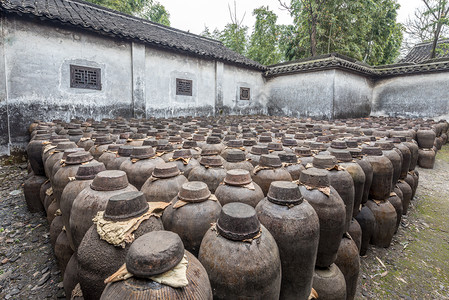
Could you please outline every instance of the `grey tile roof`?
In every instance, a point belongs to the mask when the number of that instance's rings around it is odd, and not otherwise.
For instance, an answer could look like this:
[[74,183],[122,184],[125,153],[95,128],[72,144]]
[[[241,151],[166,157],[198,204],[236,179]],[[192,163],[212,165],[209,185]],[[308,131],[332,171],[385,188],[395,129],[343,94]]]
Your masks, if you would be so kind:
[[[406,56],[406,57],[401,60],[401,62],[407,62],[418,63],[423,62],[429,60],[432,48],[432,42],[427,42],[425,43],[421,43],[414,46]],[[443,51],[436,51],[436,59],[440,58],[449,57],[449,39],[438,40],[437,48]]]
[[11,14],[35,17],[39,19],[56,21],[62,24],[93,31],[107,35],[142,42],[153,46],[160,47],[193,55],[239,65],[258,70],[265,70],[266,67],[239,54],[224,46],[221,42],[155,23],[79,0],[0,0],[0,12]]

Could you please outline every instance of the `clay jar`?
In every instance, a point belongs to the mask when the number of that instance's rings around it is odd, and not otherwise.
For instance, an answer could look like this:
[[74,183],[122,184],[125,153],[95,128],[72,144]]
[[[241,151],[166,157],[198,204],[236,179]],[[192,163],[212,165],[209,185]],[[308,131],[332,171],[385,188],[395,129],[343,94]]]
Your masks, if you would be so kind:
[[197,257],[199,250],[203,237],[210,227],[211,223],[216,222],[221,210],[221,206],[219,202],[211,198],[211,193],[205,183],[196,181],[192,181],[183,184],[177,196],[172,200],[172,204],[166,208],[162,217],[162,221],[165,229],[177,233],[181,238],[186,249]]
[[329,155],[315,155],[313,162],[313,166],[317,168],[326,170],[329,178],[329,183],[338,193],[343,201],[345,205],[346,216],[345,219],[345,232],[348,231],[351,220],[353,215],[354,203],[354,182],[352,177],[350,173],[343,169],[337,164],[337,160],[335,156]]
[[396,224],[394,233],[396,233],[400,224],[403,212],[403,204],[401,198],[394,192],[393,191],[387,199],[393,206],[395,208],[397,220],[396,218]]
[[299,187],[302,195],[310,204],[314,209],[319,217],[320,227],[320,232],[318,250],[317,254],[316,265],[320,267],[328,267],[335,261],[340,241],[345,229],[345,221],[346,211],[343,201],[336,190],[330,185],[328,175],[326,170],[310,168],[301,173],[300,181],[301,183]]
[[226,171],[223,166],[221,156],[202,156],[199,161],[200,165],[192,169],[187,180],[192,181],[200,181],[206,183],[209,189],[213,194],[226,175]]
[[62,158],[64,150],[69,149],[76,148],[76,144],[72,142],[61,142],[57,144],[56,148],[52,149],[53,150],[48,151],[48,156],[46,160],[44,162],[44,167],[45,173],[48,178],[50,178],[52,174],[51,173],[55,162],[60,161]]
[[403,159],[402,153],[397,149],[395,151],[393,143],[386,141],[378,141],[380,142],[376,142],[375,146],[380,147],[382,151],[382,154],[389,159],[393,166],[394,172],[393,170],[392,186],[392,190],[399,179],[401,175],[401,171],[402,167]]
[[300,174],[305,168],[298,160],[297,156],[293,153],[281,153],[278,155],[284,167],[291,175],[293,181],[299,180]]
[[265,154],[260,157],[259,165],[255,168],[253,177],[253,181],[260,186],[265,196],[267,195],[271,182],[276,181],[292,181],[292,178],[289,172],[283,167],[279,156],[273,155],[269,155]]
[[117,144],[110,144],[105,152],[104,151],[98,159],[98,161],[104,163],[105,167],[109,170],[108,166],[111,161],[115,160],[115,159],[118,154],[118,150],[121,145]]
[[341,241],[337,256],[335,263],[338,267],[344,276],[346,284],[346,299],[350,300],[355,299],[355,294],[356,294],[360,265],[359,249],[357,247],[355,243],[349,235],[344,235]]
[[260,221],[269,231],[273,236],[278,246],[282,265],[282,278],[280,299],[308,299],[312,286],[312,281],[319,240],[319,221],[318,216],[313,208],[307,201],[303,201],[303,198],[297,184],[285,181],[276,181],[271,183],[267,197],[262,200],[256,207],[257,215]]
[[89,151],[94,158],[98,160],[101,155],[108,149],[109,145],[113,143],[109,136],[97,136],[94,142],[94,144],[89,150]]
[[368,200],[366,205],[372,212],[375,218],[376,222],[375,230],[371,239],[371,244],[375,245],[375,246],[387,248],[390,244],[394,234],[396,227],[397,216],[396,215],[396,210],[390,202],[386,200]]
[[356,245],[358,249],[358,252],[360,252],[362,239],[362,231],[361,227],[358,222],[355,218],[352,218],[350,226],[348,232],[351,237]]
[[193,158],[192,150],[188,149],[181,149],[179,150],[175,150],[173,154],[172,158],[169,159],[169,162],[176,164],[178,168],[187,179],[189,175],[191,170],[196,167],[200,165],[197,159]]
[[435,162],[436,152],[432,149],[419,149],[418,154],[419,152],[418,159],[418,165],[423,168],[429,169],[433,169]]
[[[102,294],[100,300],[128,299],[134,298],[137,299],[187,299],[212,300],[212,291],[207,272],[198,260],[190,252],[185,251],[181,239],[176,234],[168,231],[153,231],[142,236],[135,240],[131,246],[125,258],[126,269],[134,276],[124,281],[119,281],[108,284]],[[152,276],[159,275],[172,269],[180,263],[185,255],[188,262],[186,273],[188,285],[181,288],[176,288],[148,279]]]
[[74,252],[70,246],[69,242],[67,238],[66,231],[62,230],[58,236],[56,240],[54,250],[55,256],[57,260],[59,268],[60,269],[63,274],[70,259]]
[[227,149],[227,154],[225,158],[226,161],[223,164],[224,168],[227,170],[237,169],[241,169],[246,170],[252,173],[254,168],[250,161],[249,162],[246,158],[245,152],[241,150],[235,149]]
[[256,145],[252,147],[251,148],[250,152],[247,155],[247,157],[252,165],[255,167],[256,166],[259,164],[260,156],[265,154],[269,154],[268,148],[266,146],[260,145]]
[[[402,154],[403,159],[401,169],[400,179],[404,179],[407,175],[411,162],[411,152],[409,148],[401,142],[401,138],[399,137],[394,137],[391,139],[394,144],[395,148],[399,150]],[[405,137],[403,137],[403,138],[405,142]]]
[[144,194],[148,202],[170,202],[178,193],[182,185],[187,182],[187,178],[181,174],[176,164],[172,163],[163,163],[156,166],[153,171],[152,175],[142,186],[141,190]]
[[164,160],[159,157],[156,157],[153,148],[150,146],[141,146],[133,148],[130,157],[120,165],[120,170],[125,171],[128,177],[129,182],[133,185],[139,190],[145,182],[151,175],[157,165],[164,163]]
[[92,161],[88,163],[79,167],[75,176],[75,180],[69,182],[64,189],[61,196],[60,203],[61,216],[63,225],[66,229],[67,238],[72,249],[75,250],[73,242],[72,237],[70,226],[70,218],[71,210],[73,202],[80,192],[90,185],[95,177],[98,173],[106,170],[104,164],[96,161]]
[[[356,163],[361,167],[365,174],[365,182],[364,186],[362,199],[361,203],[363,204],[367,202],[369,196],[369,192],[372,184],[373,173],[373,169],[370,162],[364,158],[364,157],[361,150],[357,148],[348,149],[350,152]],[[356,208],[354,205],[354,210],[357,214],[359,212],[360,208]]]
[[419,152],[418,154],[419,148],[417,144],[414,140],[410,139],[409,139],[405,142],[402,143],[407,146],[409,148],[411,155],[409,170],[410,171],[414,170],[417,164],[418,160]]
[[62,193],[65,187],[69,182],[71,177],[75,177],[78,169],[81,165],[89,162],[93,160],[93,158],[91,154],[85,151],[81,151],[79,152],[73,153],[67,156],[65,162],[62,166],[56,173],[53,180],[52,184],[54,197],[58,204],[61,198]]
[[270,233],[258,220],[254,208],[246,204],[234,202],[223,206],[215,228],[214,226],[205,234],[200,248],[199,259],[208,273],[215,299],[240,299],[244,298],[259,299],[279,299],[281,283],[281,264],[278,247],[274,238]]
[[40,188],[47,180],[46,176],[38,176],[34,174],[28,178],[24,183],[23,190],[26,203],[28,210],[33,213],[38,212],[44,212],[45,210],[42,202],[40,196]]
[[367,155],[364,159],[368,160],[373,168],[373,178],[369,193],[370,199],[383,200],[387,198],[392,190],[392,185],[394,168],[390,160],[382,154],[382,150],[378,147],[370,147],[368,146],[363,148],[362,152]]
[[376,224],[376,220],[372,212],[367,206],[363,206],[359,213],[356,217],[356,219],[360,226],[362,231],[362,238],[361,242],[360,255],[364,256],[366,253],[369,246],[370,241],[374,232]]
[[119,170],[122,163],[130,157],[133,147],[133,146],[126,145],[122,145],[118,148],[116,157],[108,163],[107,167],[106,165],[107,170]]
[[403,196],[402,201],[402,214],[405,215],[407,214],[409,205],[412,198],[412,189],[409,184],[405,181],[404,180],[400,180],[397,184],[397,186],[401,191]]
[[99,172],[90,185],[80,192],[73,202],[70,217],[70,227],[75,249],[77,249],[84,235],[92,224],[92,219],[98,211],[105,209],[108,199],[115,195],[130,191],[137,191],[137,189],[129,183],[125,172],[116,170]]
[[209,155],[220,155],[223,150],[224,150],[226,146],[222,143],[221,142],[220,138],[216,136],[208,136],[206,139],[206,144],[203,144],[201,148],[202,149],[201,154],[202,156]]
[[83,148],[71,148],[64,150],[64,151],[60,160],[56,161],[51,168],[50,176],[49,178],[52,185],[53,185],[54,179],[54,175],[61,169],[64,164],[66,159],[67,159],[68,155],[78,152],[85,152]]
[[429,149],[433,147],[435,138],[436,138],[436,132],[429,128],[422,128],[417,131],[416,136],[417,141],[419,148],[422,148]]
[[26,149],[29,162],[33,171],[35,175],[44,176],[45,172],[43,163],[42,158],[42,153],[43,147],[49,142],[47,142],[50,138],[50,134],[36,134],[32,140],[28,144]]
[[346,300],[346,286],[345,277],[336,264],[333,264],[327,268],[315,268],[313,279],[313,287],[318,294],[320,300]]
[[235,169],[226,171],[226,176],[223,182],[223,184],[219,185],[215,192],[215,195],[222,206],[223,205],[233,202],[239,202],[247,204],[253,207],[255,207],[264,197],[263,191],[261,189],[257,184],[252,181],[250,174],[247,170],[239,169]]
[[227,146],[221,153],[220,155],[226,160],[227,160],[227,156],[230,151],[237,150],[242,150],[245,152],[246,152],[243,144],[243,140],[238,140],[234,139],[228,141]]
[[347,150],[334,150],[330,153],[335,156],[340,166],[344,168],[351,176],[353,180],[354,188],[354,203],[353,208],[352,217],[355,217],[359,212],[362,201],[364,189],[366,178],[365,173],[362,168],[357,162],[353,160],[351,153]]
[[[97,231],[97,225],[93,224],[86,233],[78,249],[77,254],[79,269],[79,279],[81,288],[83,292],[84,299],[99,299],[102,292],[105,287],[104,280],[118,270],[125,262],[125,258],[130,248],[131,243],[125,243],[124,247],[111,244],[105,240],[101,239]],[[109,198],[103,216],[104,220],[111,223],[131,221],[140,217],[147,212],[149,207],[142,192],[135,191],[122,193]],[[143,221],[133,233],[136,239],[151,231],[163,230],[163,226],[161,220],[152,215],[151,217]]]
[[309,163],[312,163],[313,161],[313,154],[310,148],[308,147],[298,147],[296,148],[295,149],[295,153],[299,158],[301,162],[302,165],[305,166]]

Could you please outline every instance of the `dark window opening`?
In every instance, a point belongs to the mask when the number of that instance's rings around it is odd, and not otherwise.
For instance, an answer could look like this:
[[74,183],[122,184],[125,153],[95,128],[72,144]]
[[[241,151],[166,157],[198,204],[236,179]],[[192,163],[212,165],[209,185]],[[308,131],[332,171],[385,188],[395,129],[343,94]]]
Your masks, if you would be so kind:
[[191,96],[192,96],[192,80],[182,79],[177,78],[176,81],[176,95]]
[[97,90],[101,90],[101,68],[94,68],[74,65],[70,65],[70,87],[73,88],[92,89]]
[[250,88],[240,87],[240,100],[250,100]]

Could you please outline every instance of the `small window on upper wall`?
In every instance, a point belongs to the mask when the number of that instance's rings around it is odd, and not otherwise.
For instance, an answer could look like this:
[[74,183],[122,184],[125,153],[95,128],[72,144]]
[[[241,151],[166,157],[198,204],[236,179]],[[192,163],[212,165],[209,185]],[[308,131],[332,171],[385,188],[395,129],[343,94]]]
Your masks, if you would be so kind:
[[250,88],[242,87],[240,87],[240,100],[250,100]]
[[176,95],[191,96],[192,96],[192,80],[182,79],[177,78],[176,81]]
[[99,68],[86,67],[84,66],[70,65],[70,87],[73,88],[92,89],[97,90],[101,90],[101,69]]

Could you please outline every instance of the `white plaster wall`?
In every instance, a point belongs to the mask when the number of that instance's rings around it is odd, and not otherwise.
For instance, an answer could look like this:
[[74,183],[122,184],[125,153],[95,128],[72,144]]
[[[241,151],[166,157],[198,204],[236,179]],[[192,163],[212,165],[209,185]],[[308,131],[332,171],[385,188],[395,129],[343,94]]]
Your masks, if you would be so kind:
[[[223,109],[225,113],[232,114],[261,114],[266,113],[266,106],[268,99],[268,95],[265,88],[265,80],[260,71],[254,71],[226,64],[224,65],[223,80]],[[240,100],[240,87],[250,88],[250,100]]]
[[269,100],[267,104],[268,114],[273,115],[281,115],[299,117],[332,118],[333,108],[334,82],[335,70],[324,70],[326,71],[293,74],[275,77],[270,79],[267,83],[267,88],[269,95]]
[[[130,44],[81,31],[68,30],[52,25],[47,25],[41,22],[37,23],[23,19],[8,18],[3,27],[3,34],[5,62],[5,71],[7,86],[7,97],[10,117],[11,137],[14,143],[22,143],[27,141],[26,128],[33,119],[49,120],[56,119],[69,120],[74,117],[88,118],[93,117],[97,119],[105,117],[113,117],[120,115],[126,117],[130,116],[132,95],[131,50]],[[70,64],[101,68],[102,87],[100,91],[94,90],[70,88]]]
[[333,118],[352,118],[365,117],[369,116],[371,111],[372,89],[373,86],[371,81],[368,76],[362,75],[340,70],[335,70],[334,89]]
[[449,72],[442,73],[425,74],[395,77],[394,78],[386,79],[376,82],[373,92],[373,106],[372,115],[376,116],[381,115],[408,117],[420,117],[443,118],[449,117]]
[[[147,117],[169,117],[183,115],[209,115],[214,113],[215,105],[215,62],[169,52],[147,47],[146,50],[146,97]],[[176,95],[176,78],[192,80],[192,96],[184,96]]]

